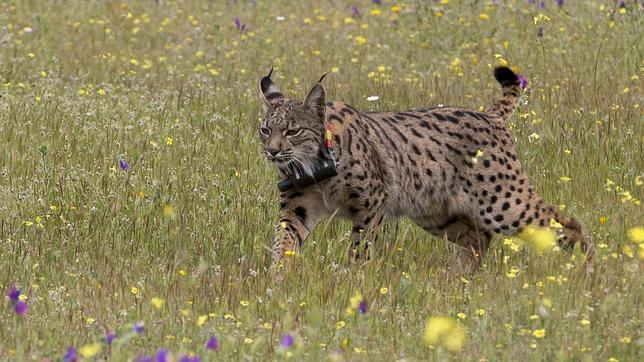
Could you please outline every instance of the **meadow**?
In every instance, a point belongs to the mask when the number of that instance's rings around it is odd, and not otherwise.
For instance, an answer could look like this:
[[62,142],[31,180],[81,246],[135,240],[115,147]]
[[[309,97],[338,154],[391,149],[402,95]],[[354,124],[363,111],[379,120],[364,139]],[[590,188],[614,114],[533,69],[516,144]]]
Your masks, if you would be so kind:
[[[486,1],[346,1],[203,1],[81,1],[0,0],[0,292],[0,360],[72,361],[77,360],[142,361],[256,360],[333,361],[517,360],[634,361],[644,358],[642,264],[644,260],[644,215],[641,205],[644,184],[643,59],[644,9],[639,1]],[[507,64],[528,79],[520,105],[508,123],[521,159],[538,193],[580,221],[596,248],[595,258],[586,264],[580,250],[570,254],[554,248],[541,253],[516,238],[497,237],[480,270],[460,277],[447,277],[445,271],[455,262],[456,250],[405,220],[387,221],[370,262],[359,264],[347,259],[350,225],[338,219],[322,223],[294,256],[294,269],[277,285],[268,272],[273,225],[278,215],[277,173],[261,153],[257,129],[261,115],[257,81],[275,66],[274,81],[291,97],[300,99],[325,71],[328,99],[343,100],[364,111],[400,110],[445,104],[484,109],[501,93],[491,68]]]

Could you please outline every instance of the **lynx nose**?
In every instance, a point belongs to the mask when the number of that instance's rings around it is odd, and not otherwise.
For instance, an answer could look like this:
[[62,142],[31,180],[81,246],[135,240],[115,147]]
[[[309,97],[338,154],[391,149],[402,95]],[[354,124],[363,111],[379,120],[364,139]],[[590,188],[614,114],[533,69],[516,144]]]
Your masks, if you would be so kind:
[[280,152],[280,149],[276,148],[270,148],[266,149],[266,151],[269,156],[269,157],[273,158],[277,156]]

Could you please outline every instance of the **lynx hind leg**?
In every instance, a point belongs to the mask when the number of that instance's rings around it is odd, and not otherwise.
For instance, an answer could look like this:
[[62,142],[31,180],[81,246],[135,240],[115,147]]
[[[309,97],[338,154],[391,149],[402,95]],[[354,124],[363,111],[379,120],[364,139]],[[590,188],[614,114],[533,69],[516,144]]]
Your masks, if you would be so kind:
[[445,239],[452,243],[458,247],[458,259],[457,264],[454,269],[457,274],[468,273],[474,271],[480,266],[482,259],[488,250],[492,239],[492,234],[468,218],[463,216],[453,216],[440,219],[430,218],[415,220],[423,229],[438,237]]
[[590,257],[593,253],[592,248],[584,234],[581,226],[576,219],[561,215],[555,207],[544,202],[533,190],[529,187],[527,193],[517,195],[506,191],[506,197],[498,197],[494,195],[485,203],[480,203],[480,213],[478,217],[478,222],[496,233],[512,236],[522,231],[526,226],[550,227],[554,221],[564,227],[557,241],[562,249],[571,251],[575,244],[579,244],[582,250]]

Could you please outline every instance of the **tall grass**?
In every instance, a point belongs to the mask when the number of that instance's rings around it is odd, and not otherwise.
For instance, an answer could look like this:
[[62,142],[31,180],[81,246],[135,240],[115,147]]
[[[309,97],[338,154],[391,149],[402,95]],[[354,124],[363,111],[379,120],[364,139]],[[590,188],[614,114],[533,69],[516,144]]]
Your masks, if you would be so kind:
[[[642,82],[642,7],[630,0],[622,11],[613,1],[545,1],[545,9],[521,0],[492,2],[384,1],[248,1],[24,1],[0,2],[0,185],[0,291],[19,286],[30,308],[25,315],[16,316],[9,301],[0,306],[0,360],[61,359],[68,347],[101,342],[98,358],[125,360],[155,353],[158,347],[168,347],[176,357],[195,352],[205,359],[382,360],[609,360],[642,359],[642,249],[627,238],[625,230],[644,223],[641,205],[643,161]],[[486,108],[501,93],[491,74],[493,65],[508,62],[530,81],[524,101],[509,122],[522,160],[537,189],[546,199],[578,217],[599,251],[594,261],[585,266],[580,255],[555,252],[543,255],[499,237],[478,273],[450,279],[443,272],[455,261],[455,250],[404,220],[387,222],[373,260],[362,266],[346,260],[349,224],[335,219],[320,225],[295,257],[296,267],[281,286],[273,283],[267,272],[272,226],[278,214],[276,173],[260,154],[257,131],[259,113],[258,80],[274,64],[277,83],[289,96],[300,99],[323,72],[332,71],[325,81],[330,98],[347,101],[361,110],[399,110],[444,104]],[[441,314],[456,319],[468,332],[460,352],[427,345],[422,337],[426,319]],[[367,302],[367,314],[347,315],[345,309],[356,292]],[[218,351],[206,350],[204,343],[212,334],[220,338]],[[295,336],[293,347],[279,347],[284,334]],[[142,320],[147,328],[140,336],[130,329]],[[113,330],[118,337],[109,347],[103,337]],[[151,304],[152,297],[165,300],[160,309]],[[533,331],[542,329],[546,336],[537,339]],[[361,15],[351,16],[354,4]]]

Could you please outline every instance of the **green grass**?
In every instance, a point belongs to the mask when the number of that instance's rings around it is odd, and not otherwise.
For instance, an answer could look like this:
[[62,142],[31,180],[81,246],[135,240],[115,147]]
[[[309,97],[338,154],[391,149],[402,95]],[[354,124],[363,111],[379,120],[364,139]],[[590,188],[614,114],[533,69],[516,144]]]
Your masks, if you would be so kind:
[[[256,7],[247,1],[131,1],[11,1],[0,3],[0,189],[0,288],[4,295],[14,284],[20,287],[30,308],[25,316],[15,316],[8,298],[0,304],[0,360],[60,360],[68,347],[103,342],[98,359],[128,360],[166,346],[178,357],[192,351],[207,359],[378,360],[640,360],[642,356],[642,251],[626,237],[626,229],[644,224],[641,206],[644,126],[642,119],[642,8],[630,1],[625,13],[613,12],[613,1],[566,1],[561,9],[551,0],[543,10],[524,1],[459,2],[400,1],[402,11],[393,14],[391,1],[380,6],[367,2],[258,1]],[[335,220],[319,225],[296,258],[296,267],[281,286],[273,283],[267,271],[273,226],[278,213],[277,173],[262,157],[257,132],[259,112],[258,81],[275,64],[275,80],[288,95],[300,99],[324,71],[335,70],[324,80],[330,99],[344,100],[363,110],[399,110],[444,104],[476,108],[488,106],[501,92],[492,77],[492,66],[506,60],[531,82],[524,101],[509,122],[523,163],[543,197],[577,216],[599,250],[595,259],[586,267],[578,254],[552,253],[542,256],[525,247],[516,252],[498,238],[479,272],[449,281],[443,272],[455,260],[455,250],[404,220],[387,222],[374,258],[362,267],[346,260],[349,225]],[[458,353],[426,346],[422,335],[427,318],[442,315],[457,319],[467,331],[467,341]],[[366,316],[346,316],[345,309],[354,294],[361,293],[369,306]],[[204,342],[213,334],[221,340],[218,352],[205,351]],[[280,337],[290,332],[296,343],[289,351],[279,347]],[[130,330],[137,321],[145,321],[146,333],[134,337]],[[116,331],[119,337],[110,348],[103,343],[107,331]],[[232,22],[237,15],[251,30],[242,35]],[[159,311],[149,301],[155,296],[166,301]],[[349,22],[352,4],[363,14]],[[119,159],[129,162],[129,172],[120,170]],[[536,329],[545,329],[544,339],[532,336]],[[534,17],[540,13],[550,18],[535,24]],[[365,101],[371,94],[381,97],[376,103]],[[607,178],[616,183],[606,191]],[[210,316],[200,327],[199,316]]]

